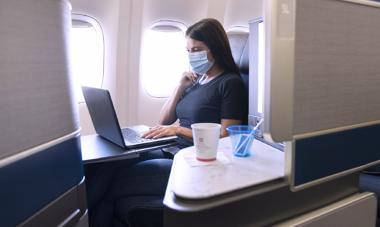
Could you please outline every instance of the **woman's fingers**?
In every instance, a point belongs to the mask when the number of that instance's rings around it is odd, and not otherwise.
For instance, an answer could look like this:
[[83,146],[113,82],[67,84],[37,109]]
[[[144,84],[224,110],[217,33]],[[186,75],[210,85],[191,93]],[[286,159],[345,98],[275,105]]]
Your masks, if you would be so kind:
[[198,77],[198,75],[196,73],[192,72],[192,82],[195,83],[197,81]]
[[161,129],[157,129],[153,131],[146,137],[144,138],[154,138],[152,139],[158,138],[163,136],[163,134],[164,130],[160,128]]
[[197,74],[196,74],[192,72],[184,72],[181,80],[181,84],[187,87],[192,85],[193,84],[197,81]]
[[166,131],[167,131],[166,127],[160,126],[156,126],[152,128],[149,131],[142,136],[145,138],[154,138],[152,139],[159,138],[165,136],[166,136]]
[[188,77],[193,84],[196,83],[197,79],[198,79],[198,75],[196,73],[192,72],[188,72]]
[[157,126],[150,128],[150,130],[142,135],[143,138],[152,138],[154,139],[166,136],[170,136],[175,135],[175,127],[173,126],[164,126],[158,125],[160,126]]
[[157,134],[152,137],[154,139],[159,138],[165,136],[164,131],[160,130],[162,131],[158,131]]
[[146,138],[152,138],[155,134],[157,131],[158,130],[162,127],[158,125],[158,126],[151,127],[149,130],[150,131],[145,132],[141,137]]

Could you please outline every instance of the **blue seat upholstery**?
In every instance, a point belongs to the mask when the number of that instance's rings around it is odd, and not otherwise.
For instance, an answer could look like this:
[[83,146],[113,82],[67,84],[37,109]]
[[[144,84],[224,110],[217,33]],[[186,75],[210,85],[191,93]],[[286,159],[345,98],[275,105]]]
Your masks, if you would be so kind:
[[363,172],[360,176],[360,186],[361,190],[366,191],[374,192],[377,196],[378,206],[377,214],[378,218],[378,223],[380,223],[379,221],[380,217],[380,208],[379,210],[380,202],[380,165],[379,165],[368,168],[364,171]]
[[83,176],[79,140],[79,136],[48,148],[33,155],[23,158],[18,161],[0,168],[0,181],[1,185],[0,194],[0,226],[14,226],[23,222],[31,216],[39,211],[66,192],[78,185],[82,180]]
[[[360,180],[359,184],[362,191],[368,191],[376,193],[377,197],[377,203],[378,205],[377,214],[378,220],[380,217],[380,211],[379,207],[380,201],[380,172],[379,175],[370,174],[362,173],[360,176]],[[379,220],[378,223],[380,223]]]

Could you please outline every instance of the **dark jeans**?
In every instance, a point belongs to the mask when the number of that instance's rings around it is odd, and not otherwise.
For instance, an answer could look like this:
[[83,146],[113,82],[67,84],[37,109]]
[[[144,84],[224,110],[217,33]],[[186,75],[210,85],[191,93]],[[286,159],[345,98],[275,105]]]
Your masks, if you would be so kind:
[[[113,217],[126,226],[162,226],[163,212],[163,205],[162,201],[164,196],[172,164],[172,160],[166,159],[154,159],[141,162],[122,172],[118,173],[108,198],[107,205],[112,201],[114,209]],[[131,214],[134,210],[135,215]],[[139,214],[147,214],[144,216]]]
[[[172,161],[165,156],[160,149],[143,154],[140,158],[89,165],[85,167],[90,226],[112,226],[116,217],[119,225],[129,226],[128,213],[131,209],[144,207],[152,207],[162,213],[162,200],[170,172]],[[151,213],[157,216],[157,212]]]

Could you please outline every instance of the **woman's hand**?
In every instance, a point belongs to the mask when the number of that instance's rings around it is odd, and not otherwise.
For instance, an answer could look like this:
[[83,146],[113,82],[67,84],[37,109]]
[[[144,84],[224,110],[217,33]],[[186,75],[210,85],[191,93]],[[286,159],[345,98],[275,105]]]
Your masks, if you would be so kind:
[[180,81],[180,86],[183,88],[187,88],[191,86],[196,83],[198,76],[198,75],[193,72],[184,72],[182,75],[182,77]]
[[151,128],[150,129],[150,130],[142,135],[143,138],[154,138],[152,139],[169,136],[173,136],[177,135],[177,132],[179,128],[179,126],[170,125],[168,126],[159,125]]

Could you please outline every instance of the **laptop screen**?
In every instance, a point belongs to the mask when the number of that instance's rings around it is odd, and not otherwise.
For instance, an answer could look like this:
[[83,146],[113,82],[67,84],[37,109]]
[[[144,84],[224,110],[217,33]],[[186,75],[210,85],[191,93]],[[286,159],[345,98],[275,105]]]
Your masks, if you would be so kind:
[[110,94],[108,90],[96,88],[88,87],[82,87],[83,94],[91,117],[94,127],[97,133],[102,137],[122,147],[126,147],[122,135],[120,127],[114,107]]

